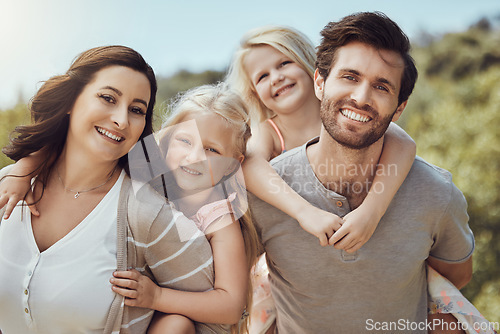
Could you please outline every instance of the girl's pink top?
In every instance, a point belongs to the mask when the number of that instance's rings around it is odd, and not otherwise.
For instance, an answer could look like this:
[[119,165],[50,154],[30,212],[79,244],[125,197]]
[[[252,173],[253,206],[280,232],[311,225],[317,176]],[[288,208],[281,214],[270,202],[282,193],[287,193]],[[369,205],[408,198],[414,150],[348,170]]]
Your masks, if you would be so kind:
[[236,191],[228,196],[228,198],[211,203],[205,205],[200,208],[195,215],[190,218],[194,221],[198,228],[203,232],[216,220],[221,217],[227,214],[233,213],[231,202],[233,202],[236,197]]

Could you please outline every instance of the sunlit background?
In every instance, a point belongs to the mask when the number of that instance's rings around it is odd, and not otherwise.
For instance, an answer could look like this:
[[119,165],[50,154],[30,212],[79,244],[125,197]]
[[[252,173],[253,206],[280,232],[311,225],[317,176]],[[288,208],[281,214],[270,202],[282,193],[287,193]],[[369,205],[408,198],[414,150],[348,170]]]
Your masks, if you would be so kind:
[[[464,0],[376,1],[291,0],[283,2],[265,0],[239,1],[176,0],[172,1],[91,0],[81,1],[55,0],[0,0],[0,148],[7,144],[9,135],[15,126],[29,121],[26,103],[40,85],[40,81],[64,72],[78,53],[99,45],[121,44],[129,46],[140,52],[156,71],[158,78],[157,114],[161,114],[164,104],[178,92],[197,85],[221,80],[242,35],[249,29],[266,24],[279,24],[292,26],[307,34],[316,45],[319,41],[319,32],[328,22],[358,11],[382,11],[398,23],[411,39],[419,76],[416,87],[402,116],[398,123],[417,141],[417,155],[452,172],[455,183],[463,192],[469,204],[470,225],[475,235],[476,243],[473,280],[462,291],[490,321],[500,322],[500,41],[500,0]],[[0,168],[13,162],[4,155],[0,154]]]
[[316,45],[319,41],[319,32],[326,23],[357,11],[382,11],[397,22],[411,38],[416,38],[424,32],[433,35],[463,30],[483,16],[499,15],[500,1],[494,0],[467,1],[463,0],[379,1],[338,1],[326,0],[312,1],[296,0],[280,1],[258,0],[249,1],[163,0],[138,1],[134,0],[91,0],[79,1],[57,0],[0,0],[0,108],[10,108],[20,99],[25,101],[35,93],[38,82],[66,70],[72,60],[79,52],[99,45],[120,44],[129,46],[140,52],[160,76],[168,76],[183,68],[196,72],[208,69],[224,70],[228,64],[242,34],[249,29],[265,24],[281,24],[293,26],[308,35]]

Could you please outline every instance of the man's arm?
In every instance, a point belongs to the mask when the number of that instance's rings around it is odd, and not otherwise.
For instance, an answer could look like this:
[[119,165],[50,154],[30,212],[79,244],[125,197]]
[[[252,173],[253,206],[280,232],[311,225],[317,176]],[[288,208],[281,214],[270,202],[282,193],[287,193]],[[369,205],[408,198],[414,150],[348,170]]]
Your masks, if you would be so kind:
[[446,278],[452,283],[459,289],[465,287],[472,277],[472,255],[464,262],[460,263],[448,263],[429,256],[426,262],[439,273]]

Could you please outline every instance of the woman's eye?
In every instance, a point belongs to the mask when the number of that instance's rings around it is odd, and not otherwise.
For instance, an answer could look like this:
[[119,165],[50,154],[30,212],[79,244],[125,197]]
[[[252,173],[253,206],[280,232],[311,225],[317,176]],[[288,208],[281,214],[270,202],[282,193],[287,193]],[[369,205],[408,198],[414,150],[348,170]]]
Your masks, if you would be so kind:
[[287,61],[283,61],[280,65],[280,67],[282,67],[288,64],[294,63],[292,61],[288,60]]
[[99,94],[98,96],[102,99],[109,103],[115,103],[115,99],[110,95],[104,94]]
[[146,113],[142,108],[136,107],[131,107],[131,112],[132,112],[136,114],[145,116],[146,114]]

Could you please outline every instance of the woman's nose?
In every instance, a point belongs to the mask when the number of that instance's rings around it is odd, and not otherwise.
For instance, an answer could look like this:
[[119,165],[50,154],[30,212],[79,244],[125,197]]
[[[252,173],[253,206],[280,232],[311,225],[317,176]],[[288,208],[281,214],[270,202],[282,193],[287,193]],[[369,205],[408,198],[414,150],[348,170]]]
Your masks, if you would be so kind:
[[129,122],[128,117],[129,117],[128,106],[117,106],[113,111],[111,117],[112,122],[116,125],[118,129],[123,129],[127,127]]

